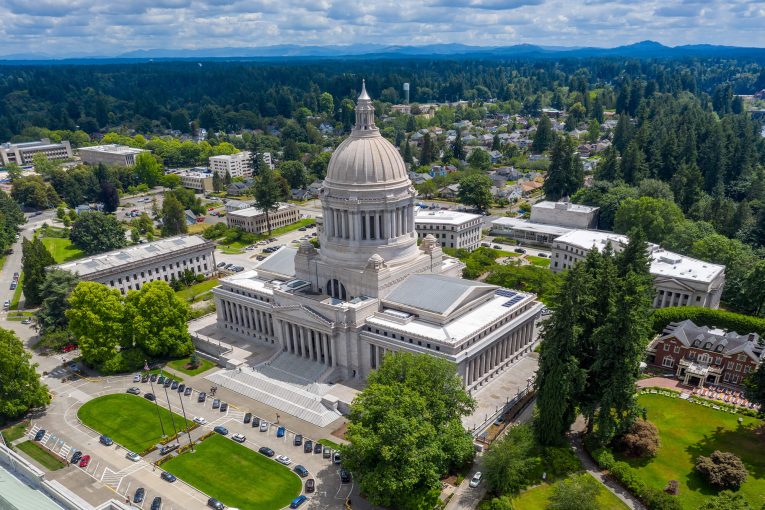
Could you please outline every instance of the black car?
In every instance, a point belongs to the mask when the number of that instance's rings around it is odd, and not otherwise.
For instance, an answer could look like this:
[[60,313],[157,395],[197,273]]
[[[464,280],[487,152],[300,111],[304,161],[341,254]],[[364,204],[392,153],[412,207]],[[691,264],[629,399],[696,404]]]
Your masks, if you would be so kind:
[[522,248],[515,248],[513,251],[520,254],[525,254],[526,252],[526,250]]
[[154,394],[149,392],[149,393],[144,394],[144,398],[145,398],[150,401],[155,401],[156,399],[155,395]]
[[185,384],[179,384],[177,390],[180,393],[185,391]]
[[210,507],[216,510],[224,510],[225,507],[221,502],[214,498],[209,498],[207,503],[208,507]]
[[192,387],[189,386],[185,388],[184,393],[185,396],[190,396],[192,393]]
[[268,457],[273,457],[275,453],[273,450],[267,447],[263,446],[264,447],[259,448],[258,452]]
[[249,412],[244,415],[244,417],[243,421],[246,425],[246,423],[250,423],[250,422],[252,418],[252,413]]
[[154,373],[153,372],[150,376],[150,377],[151,382],[156,382],[158,378],[158,374]]
[[306,481],[305,488],[305,492],[308,493],[313,493],[315,490],[315,481],[312,477]]
[[158,384],[164,384],[164,382],[166,379],[167,378],[163,375],[160,375],[157,380]]
[[179,385],[178,381],[173,380],[171,384],[171,388],[172,390],[176,390],[177,389]]
[[44,429],[39,429],[36,434],[34,438],[35,441],[41,441],[45,435],[46,434],[46,430]]
[[341,468],[340,470],[340,474],[341,482],[344,483],[350,483],[351,479],[351,475],[349,471],[345,468]]
[[218,399],[214,399],[212,405],[212,409],[218,409],[220,406],[220,400]]
[[314,454],[321,454],[323,449],[322,445],[320,443],[316,443],[313,450]]
[[306,440],[304,444],[304,453],[311,453],[313,449],[313,442],[310,440]]
[[78,463],[82,456],[82,452],[78,450],[74,450],[74,452],[69,463],[74,464]]
[[294,444],[295,446],[299,446],[301,445],[303,440],[302,435],[298,434],[296,434],[294,438]]
[[226,402],[221,402],[220,407],[220,412],[224,412],[227,411],[228,405]]
[[179,445],[176,443],[172,444],[164,445],[164,446],[160,448],[160,453],[161,455],[165,455],[179,448]]
[[251,424],[253,428],[258,427],[259,427],[260,423],[260,419],[257,417],[252,417],[252,421]]
[[133,503],[142,503],[144,499],[145,495],[145,490],[143,487],[139,487],[135,492],[133,500]]
[[166,471],[163,471],[161,475],[162,479],[172,483],[176,481],[177,479],[174,475]]
[[296,465],[293,469],[294,472],[298,474],[301,478],[306,478],[309,474],[308,470],[303,466],[301,465]]
[[144,383],[149,381],[149,376],[148,374],[144,374],[141,379],[141,383],[142,382]]
[[161,497],[155,497],[152,502],[152,504],[150,510],[161,510],[162,506],[162,501]]
[[198,402],[201,403],[205,402],[206,398],[206,392],[200,392],[198,396]]

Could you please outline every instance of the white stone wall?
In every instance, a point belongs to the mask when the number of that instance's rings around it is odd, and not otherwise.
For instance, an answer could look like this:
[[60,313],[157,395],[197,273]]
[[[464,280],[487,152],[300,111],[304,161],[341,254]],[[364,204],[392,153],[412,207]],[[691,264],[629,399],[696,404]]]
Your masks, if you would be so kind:
[[470,251],[474,250],[480,246],[482,219],[475,219],[459,225],[444,223],[442,224],[430,222],[416,222],[416,229],[418,238],[422,239],[429,234],[433,235],[439,242],[441,246],[446,248],[465,249]]

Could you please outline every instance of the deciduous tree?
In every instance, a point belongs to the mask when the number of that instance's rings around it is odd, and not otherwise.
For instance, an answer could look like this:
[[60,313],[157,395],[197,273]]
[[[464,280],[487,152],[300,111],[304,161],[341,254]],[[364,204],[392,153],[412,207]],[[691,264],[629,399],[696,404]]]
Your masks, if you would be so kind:
[[69,325],[70,330],[77,339],[84,360],[90,364],[98,366],[110,359],[116,354],[118,346],[131,347],[123,343],[124,313],[124,306],[122,297],[119,291],[95,282],[80,282],[72,291],[68,299],[70,308],[65,312]]
[[186,304],[178,298],[172,288],[165,281],[157,280],[143,285],[140,290],[130,292],[125,300],[124,331],[126,335],[132,336],[131,344],[139,347],[150,357],[166,356],[178,357],[188,355],[193,349],[187,326],[188,308]]
[[58,269],[48,270],[40,289],[42,299],[40,307],[36,313],[36,321],[42,335],[53,331],[67,326],[66,312],[69,308],[68,297],[79,282],[78,276],[72,272]]
[[0,422],[16,418],[23,415],[29,410],[47,405],[50,401],[50,395],[47,387],[41,383],[40,376],[36,370],[37,364],[31,363],[31,356],[25,349],[23,344],[13,331],[0,328]]
[[73,244],[88,254],[95,254],[120,248],[126,246],[127,242],[123,228],[115,216],[99,212],[82,212],[74,223],[70,232],[70,238]]
[[491,189],[492,183],[487,175],[475,173],[471,173],[464,176],[460,181],[460,186],[458,194],[458,198],[461,203],[475,207],[482,211],[488,209],[492,201]]

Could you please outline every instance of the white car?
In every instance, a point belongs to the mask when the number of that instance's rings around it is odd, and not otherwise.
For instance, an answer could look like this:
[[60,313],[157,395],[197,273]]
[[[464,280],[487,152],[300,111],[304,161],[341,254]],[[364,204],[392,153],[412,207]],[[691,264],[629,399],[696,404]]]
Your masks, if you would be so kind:
[[135,374],[133,380],[133,382],[141,382],[141,375],[139,374]]
[[290,465],[292,462],[290,458],[286,456],[282,455],[280,455],[276,457],[276,459],[277,461],[285,465]]
[[141,456],[136,453],[128,451],[126,454],[126,458],[134,462],[137,462],[141,460]]
[[192,420],[198,424],[203,425],[207,423],[207,421],[205,418],[196,416],[196,417],[192,418],[194,419]]
[[469,484],[470,488],[476,488],[480,484],[482,477],[482,473],[480,472],[476,472],[474,476],[472,478]]
[[238,434],[234,434],[231,438],[233,438],[231,439],[239,443],[244,443],[246,439],[246,437],[242,434],[236,433]]

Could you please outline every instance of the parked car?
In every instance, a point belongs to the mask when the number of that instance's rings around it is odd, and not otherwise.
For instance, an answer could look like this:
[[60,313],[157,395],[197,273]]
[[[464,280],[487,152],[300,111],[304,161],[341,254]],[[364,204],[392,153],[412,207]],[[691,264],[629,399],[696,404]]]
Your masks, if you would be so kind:
[[186,396],[190,396],[191,395],[193,390],[192,388],[193,387],[187,386],[184,391],[184,395]]
[[526,252],[526,250],[522,248],[515,248],[513,251],[520,254],[525,254]]
[[164,383],[166,379],[165,375],[160,375],[157,380],[157,383],[160,384],[164,384]]
[[113,445],[115,443],[112,439],[105,435],[101,435],[99,439],[99,442],[104,445],[109,446]]
[[223,268],[226,264],[225,262],[221,262],[217,264],[218,269],[219,268]]
[[289,457],[282,455],[280,455],[276,457],[276,459],[277,461],[285,465],[288,465],[292,463],[291,459]]
[[142,503],[144,499],[145,495],[145,490],[143,487],[139,487],[135,492],[133,500],[133,503]]
[[158,374],[154,373],[152,373],[151,375],[150,373],[150,378],[151,382],[156,382],[158,378]]
[[170,387],[173,382],[173,380],[169,378],[168,378],[164,380],[163,386],[166,388]]
[[83,456],[82,456],[79,462],[79,466],[80,468],[84,468],[88,466],[91,458],[90,455],[85,455]]
[[207,504],[207,506],[212,508],[216,510],[224,510],[225,507],[221,502],[214,498],[209,498]]
[[179,444],[178,443],[175,443],[171,444],[165,445],[160,448],[160,455],[166,455],[179,448]]
[[320,443],[316,443],[314,446],[313,450],[314,454],[321,454],[323,449],[322,445]]
[[335,452],[333,456],[333,463],[336,464],[340,464],[341,462],[341,457],[339,452]]
[[323,452],[322,453],[323,458],[327,459],[331,457],[331,449],[329,448],[324,448]]
[[141,382],[145,383],[149,381],[149,376],[148,374],[144,374],[141,379]]
[[285,427],[282,426],[277,429],[276,436],[279,438],[284,437],[286,431]]
[[25,325],[31,324],[32,320],[32,319],[28,317],[21,321],[22,324]]
[[296,509],[300,507],[308,498],[304,495],[301,495],[292,500],[290,504],[290,509]]
[[545,258],[549,257],[548,256],[548,254],[543,252],[539,252],[537,255],[540,257]]
[[161,475],[162,479],[172,483],[176,481],[177,479],[174,475],[166,471],[163,471]]
[[135,374],[132,381],[136,383],[141,382],[141,375],[139,374]]
[[220,406],[220,401],[219,399],[215,399],[213,400],[212,409],[218,409]]
[[472,488],[477,488],[480,483],[482,478],[482,474],[480,471],[475,473],[470,482],[469,485]]
[[303,441],[302,435],[298,434],[296,434],[293,441],[295,446],[300,446],[302,443],[302,439]]
[[156,399],[155,395],[153,393],[147,392],[149,393],[144,394],[144,398],[145,398],[150,401],[155,401]]
[[200,392],[198,396],[198,402],[201,403],[205,402],[206,398],[206,392]]
[[350,483],[351,481],[351,476],[350,472],[346,469],[341,467],[340,471],[340,475],[341,483]]
[[137,462],[141,460],[141,456],[136,453],[129,451],[128,450],[125,457],[130,460],[134,462]]
[[244,434],[236,433],[238,434],[234,434],[232,437],[233,440],[239,443],[244,443],[246,440],[246,436],[242,435]]
[[177,391],[180,393],[184,392],[186,387],[185,384],[182,383],[178,385]]
[[225,427],[221,426],[217,426],[212,430],[215,430],[213,431],[222,435],[228,435],[229,431]]
[[252,413],[248,412],[244,415],[243,421],[245,424],[250,422],[252,418]]
[[306,482],[305,487],[305,492],[308,493],[313,493],[315,490],[315,481],[313,478],[309,478]]
[[220,405],[220,412],[226,412],[228,408],[228,404],[225,402],[221,402]]
[[303,466],[301,465],[296,465],[293,469],[294,472],[298,474],[301,478],[306,478],[309,474],[308,470]]
[[207,420],[203,417],[195,416],[193,419],[194,422],[200,425],[203,425],[207,423]]
[[161,497],[158,496],[153,499],[152,504],[150,510],[161,510],[162,506],[162,501]]
[[251,425],[253,428],[261,426],[260,425],[260,419],[257,417],[255,416],[252,418]]
[[269,425],[269,423],[265,421],[261,421],[260,426],[260,430],[261,432],[265,432],[268,431]]
[[78,450],[74,450],[70,462],[71,464],[75,464],[79,462],[79,461],[82,457],[82,452]]
[[179,385],[178,381],[173,380],[171,383],[171,388],[172,390],[176,390],[179,386]]
[[304,444],[304,453],[311,453],[313,449],[313,442],[310,440],[306,440]]
[[258,452],[268,457],[273,457],[275,453],[273,450],[267,447],[263,446],[264,447],[259,448]]
[[39,429],[35,435],[34,440],[37,441],[41,441],[45,435],[46,434],[46,430],[44,429]]

